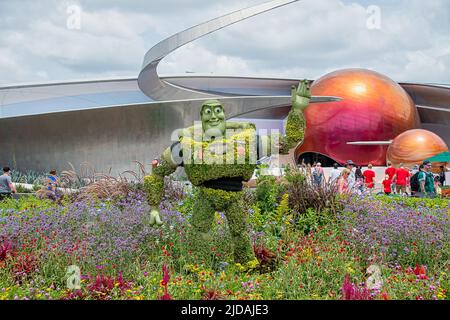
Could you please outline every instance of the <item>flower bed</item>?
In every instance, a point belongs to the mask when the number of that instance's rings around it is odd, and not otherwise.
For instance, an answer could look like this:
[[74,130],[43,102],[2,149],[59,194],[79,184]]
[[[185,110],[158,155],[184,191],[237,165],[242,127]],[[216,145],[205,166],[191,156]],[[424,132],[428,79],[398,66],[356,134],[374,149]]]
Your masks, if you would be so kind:
[[[149,207],[144,193],[136,192],[121,200],[66,200],[61,204],[30,198],[0,202],[0,299],[261,299],[448,299],[450,286],[449,254],[450,206],[445,200],[416,200],[375,197],[342,199],[340,205],[333,207],[340,212],[333,217],[326,208],[319,213],[313,208],[293,209],[288,186],[273,194],[274,189],[262,184],[257,196],[247,189],[245,196],[255,254],[260,263],[249,270],[233,262],[226,217],[218,211],[215,215],[210,245],[210,260],[200,265],[192,255],[188,234],[195,193],[188,196],[169,190],[160,208],[164,225],[156,229],[149,226]],[[379,266],[383,282],[381,289],[369,289],[366,285],[368,267],[373,264]],[[81,270],[80,289],[67,288],[67,267],[77,265]]]

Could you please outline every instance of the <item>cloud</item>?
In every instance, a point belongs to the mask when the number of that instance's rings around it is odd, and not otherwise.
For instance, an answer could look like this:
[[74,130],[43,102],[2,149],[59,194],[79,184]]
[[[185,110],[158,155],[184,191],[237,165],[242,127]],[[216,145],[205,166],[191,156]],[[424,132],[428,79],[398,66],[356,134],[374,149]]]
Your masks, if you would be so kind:
[[[162,61],[159,71],[165,74],[192,72],[204,73],[302,78],[316,78],[336,69],[351,67],[362,67],[376,70],[398,81],[450,83],[450,55],[449,51],[450,3],[446,0],[404,0],[400,1],[374,0],[303,0],[247,20],[219,31],[180,49]],[[133,1],[117,0],[107,2],[98,0],[44,0],[40,1],[24,0],[20,2],[0,0],[0,84],[23,82],[138,75],[146,51],[159,41],[181,30],[232,11],[263,2],[263,0],[220,0],[216,1],[198,0],[187,1],[175,0],[137,0]],[[74,4],[82,7],[81,30],[67,29],[67,7]],[[377,5],[381,11],[381,30],[367,29],[368,5]]]

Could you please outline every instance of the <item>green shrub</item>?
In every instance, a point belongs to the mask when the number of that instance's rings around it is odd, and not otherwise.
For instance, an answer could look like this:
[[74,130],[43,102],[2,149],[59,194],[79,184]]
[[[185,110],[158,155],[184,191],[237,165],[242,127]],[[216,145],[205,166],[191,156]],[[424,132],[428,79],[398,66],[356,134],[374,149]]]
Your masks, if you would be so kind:
[[31,193],[34,191],[26,188],[22,185],[16,185],[16,189],[17,193]]
[[256,190],[256,203],[262,214],[265,215],[272,213],[276,208],[278,204],[278,200],[280,196],[282,191],[282,187],[276,182],[276,177],[268,175],[260,176],[258,178]]
[[10,198],[0,202],[0,216],[4,216],[8,214],[11,210],[20,212],[33,209],[40,209],[42,210],[47,208],[51,208],[56,206],[56,202],[46,199],[39,199],[33,195],[25,196],[18,199],[14,199]]
[[397,204],[415,209],[426,208],[432,209],[441,208],[447,208],[450,204],[450,199],[444,198],[416,198],[412,197],[392,196],[378,195],[374,198],[381,201],[387,205],[393,205]]
[[323,210],[319,213],[309,207],[305,213],[298,216],[297,223],[297,229],[303,232],[303,234],[308,234],[319,229],[320,227],[325,225],[333,221],[332,215],[327,210]]
[[340,210],[341,206],[336,188],[334,184],[326,183],[319,187],[312,185],[300,171],[296,169],[290,169],[286,171],[287,191],[289,195],[289,200],[290,206],[294,211],[295,215],[300,215],[308,211],[308,209],[312,209],[319,214],[323,211],[335,214]]

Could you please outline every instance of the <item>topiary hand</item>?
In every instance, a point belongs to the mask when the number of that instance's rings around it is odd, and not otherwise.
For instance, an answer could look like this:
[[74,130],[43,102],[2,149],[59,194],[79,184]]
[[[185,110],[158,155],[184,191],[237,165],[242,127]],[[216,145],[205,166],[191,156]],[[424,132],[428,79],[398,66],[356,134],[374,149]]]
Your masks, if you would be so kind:
[[298,88],[294,86],[292,86],[292,106],[294,110],[304,111],[309,104],[311,97],[311,93],[309,83],[309,81],[305,79],[305,80],[300,81]]

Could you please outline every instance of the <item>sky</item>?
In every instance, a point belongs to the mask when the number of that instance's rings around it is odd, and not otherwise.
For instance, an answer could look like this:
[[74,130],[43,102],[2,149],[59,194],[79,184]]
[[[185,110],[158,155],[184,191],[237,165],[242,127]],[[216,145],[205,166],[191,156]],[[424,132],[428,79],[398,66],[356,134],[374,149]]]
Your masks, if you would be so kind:
[[[303,78],[316,79],[332,71],[345,68],[365,68],[375,70],[400,82],[450,83],[450,0],[301,0],[218,31],[179,49],[161,62],[158,70],[161,75],[183,74],[190,72],[205,74],[287,78]],[[30,0],[0,0],[0,85],[118,77],[137,77],[145,54],[153,45],[179,31],[233,11],[265,2],[264,0]]]

